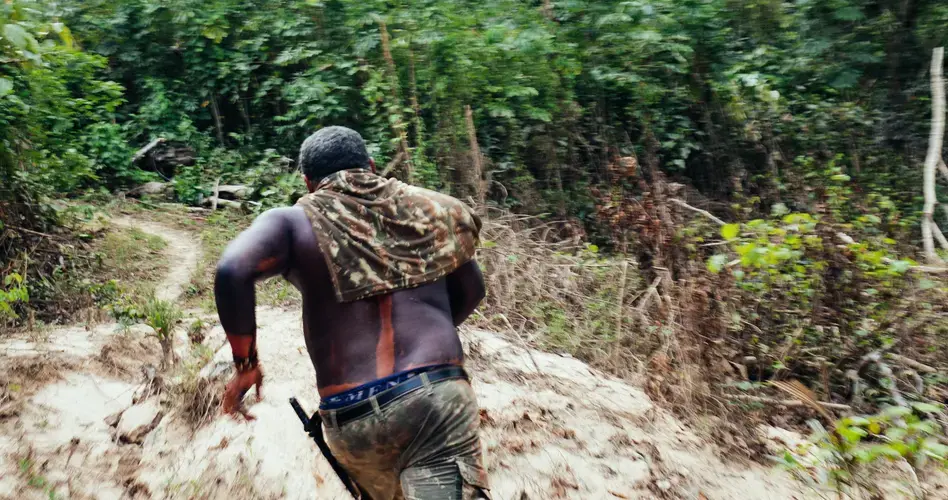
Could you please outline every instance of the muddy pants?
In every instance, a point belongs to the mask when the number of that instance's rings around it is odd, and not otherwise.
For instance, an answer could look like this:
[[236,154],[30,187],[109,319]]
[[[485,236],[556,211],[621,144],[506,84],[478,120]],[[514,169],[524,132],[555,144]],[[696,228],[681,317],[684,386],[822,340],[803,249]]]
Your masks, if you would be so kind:
[[451,379],[432,383],[376,409],[369,415],[344,423],[335,429],[331,423],[333,410],[320,410],[325,429],[326,441],[335,457],[373,500],[454,500],[489,499],[487,480],[478,433],[479,413],[475,395],[468,381],[461,379]]

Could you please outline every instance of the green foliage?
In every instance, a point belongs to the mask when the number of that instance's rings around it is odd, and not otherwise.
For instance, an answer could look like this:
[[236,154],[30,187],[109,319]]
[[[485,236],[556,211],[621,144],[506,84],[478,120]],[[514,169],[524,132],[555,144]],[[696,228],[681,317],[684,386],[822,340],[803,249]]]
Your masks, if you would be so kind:
[[[822,184],[850,179],[888,196],[904,212],[918,205],[903,189],[919,178],[913,156],[926,139],[927,91],[914,77],[928,66],[926,52],[944,37],[937,33],[947,12],[938,2],[924,1],[912,9],[897,9],[863,1],[787,3],[770,0],[745,5],[727,0],[642,2],[570,0],[556,3],[552,11],[530,3],[493,0],[460,10],[452,1],[409,2],[213,1],[94,0],[57,2],[19,0],[5,5],[4,49],[18,65],[0,75],[0,119],[15,117],[40,146],[27,155],[44,175],[42,184],[66,191],[101,185],[112,188],[145,180],[147,176],[127,163],[133,146],[161,137],[190,146],[198,152],[198,165],[182,172],[176,183],[179,200],[196,204],[219,176],[240,183],[266,149],[292,159],[304,136],[329,123],[360,129],[379,165],[388,164],[406,141],[414,180],[464,195],[474,194],[465,106],[472,106],[475,137],[483,153],[493,201],[531,211],[588,217],[587,186],[611,183],[601,168],[617,156],[642,155],[653,138],[661,169],[690,177],[702,191],[764,209],[779,201],[796,211],[810,212],[820,203]],[[295,180],[277,175],[266,180],[275,184],[274,204],[295,192]],[[813,184],[808,176],[834,165],[840,171]]]
[[878,465],[882,462],[904,462],[913,472],[908,482],[910,491],[916,491],[918,478],[929,463],[942,468],[948,467],[948,448],[939,439],[944,435],[937,419],[944,414],[940,405],[919,402],[907,406],[890,406],[873,415],[845,417],[835,422],[832,430],[827,430],[816,421],[809,422],[813,431],[808,441],[794,450],[788,450],[777,458],[778,463],[793,473],[800,480],[817,489],[830,488],[841,495],[858,496],[860,491],[881,496],[884,475],[879,473]]
[[29,301],[29,295],[27,287],[23,284],[23,277],[17,273],[11,273],[3,277],[3,284],[4,288],[0,290],[0,322],[10,319],[14,319],[19,317],[10,305],[17,303],[24,303]]
[[148,299],[142,304],[141,309],[145,320],[145,324],[152,328],[160,341],[164,342],[172,337],[174,328],[183,316],[182,312],[173,302],[157,299],[153,297]]
[[55,485],[51,484],[47,478],[36,471],[36,463],[32,456],[27,456],[19,460],[19,470],[21,477],[25,480],[28,487],[41,491],[44,497],[50,500],[54,500],[57,498]]

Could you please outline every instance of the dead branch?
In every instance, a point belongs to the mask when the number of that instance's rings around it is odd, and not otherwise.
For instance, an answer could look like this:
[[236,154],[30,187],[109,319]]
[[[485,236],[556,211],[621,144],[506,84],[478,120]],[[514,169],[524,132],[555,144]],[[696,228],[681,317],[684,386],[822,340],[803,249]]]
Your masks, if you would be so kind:
[[724,221],[705,210],[694,207],[690,205],[679,199],[669,198],[669,202],[670,201],[682,207],[700,214],[703,215],[719,225],[727,225]]
[[131,160],[132,163],[136,163],[149,152],[154,148],[160,144],[164,143],[167,140],[163,138],[158,138],[153,140],[134,154]]
[[408,158],[407,151],[400,149],[397,153],[395,157],[390,161],[382,171],[380,175],[384,177],[388,175],[397,168]]
[[939,243],[942,248],[948,250],[948,239],[946,239],[944,235],[938,226],[938,225],[933,222],[931,227],[933,231],[933,234],[935,238]]
[[60,236],[48,234],[33,230],[16,226],[8,225],[4,227],[14,230],[34,235],[51,239],[67,239]]
[[220,186],[220,178],[217,178],[215,181],[212,200],[211,201],[211,210],[216,211],[218,204],[220,192],[219,190]]
[[[778,405],[790,407],[807,407],[811,405],[797,400],[781,400],[763,397],[747,395],[729,395],[726,397],[741,401],[755,402]],[[836,410],[845,412],[852,411],[852,407],[848,405],[843,404],[823,402],[817,401],[818,404],[828,409]]]
[[907,403],[897,386],[897,381],[891,368],[882,360],[882,356],[879,351],[874,351],[864,357],[864,361],[868,361],[874,363],[877,367],[882,378],[888,379],[890,385],[888,388],[893,401],[893,402],[899,406],[907,406]]
[[935,374],[939,371],[935,368],[904,356],[892,353],[888,353],[888,357],[894,361],[918,371],[926,373]]
[[837,238],[841,240],[844,244],[849,245],[856,243],[854,239],[846,234],[841,232],[837,232],[836,234]]
[[622,331],[624,313],[623,312],[624,300],[628,266],[628,261],[624,259],[622,263],[622,268],[620,285],[618,299],[618,306],[616,312],[616,342],[614,345],[615,350],[614,355],[618,350],[618,346],[621,341],[623,336]]
[[660,275],[652,282],[640,303],[636,308],[636,313],[644,326],[647,322],[644,314],[644,310],[651,300],[652,296],[657,295],[657,289],[662,280],[662,276]]
[[935,251],[933,236],[935,232],[935,224],[933,220],[934,209],[937,202],[935,187],[936,168],[941,159],[942,144],[944,136],[945,120],[945,106],[944,85],[942,74],[944,51],[943,46],[933,50],[931,66],[932,112],[929,146],[924,166],[924,179],[923,190],[925,199],[922,223],[922,234],[925,257],[931,263],[943,262]]
[[533,365],[536,370],[537,374],[541,373],[540,367],[533,356],[532,351],[526,343],[526,340],[522,336],[522,332],[518,332],[512,325],[506,315],[501,313],[496,316],[502,319],[510,330],[512,335],[515,336],[530,359]]

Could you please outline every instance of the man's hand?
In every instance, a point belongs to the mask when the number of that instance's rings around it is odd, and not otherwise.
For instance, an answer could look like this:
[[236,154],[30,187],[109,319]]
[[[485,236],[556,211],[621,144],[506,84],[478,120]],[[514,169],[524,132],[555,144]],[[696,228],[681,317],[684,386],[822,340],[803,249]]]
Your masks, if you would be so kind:
[[222,402],[222,410],[224,414],[233,416],[236,419],[238,414],[243,416],[247,420],[253,420],[256,418],[249,413],[243,403],[244,395],[254,386],[256,386],[256,394],[259,402],[262,398],[263,375],[260,364],[245,371],[236,373],[226,387]]

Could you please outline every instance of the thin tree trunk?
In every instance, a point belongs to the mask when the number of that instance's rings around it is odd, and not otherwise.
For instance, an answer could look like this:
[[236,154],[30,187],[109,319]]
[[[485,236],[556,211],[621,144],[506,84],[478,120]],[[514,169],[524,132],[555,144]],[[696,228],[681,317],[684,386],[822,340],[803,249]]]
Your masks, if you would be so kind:
[[553,20],[553,9],[551,0],[543,0],[542,12],[545,17],[550,20]]
[[242,99],[238,93],[236,97],[238,105],[238,109],[244,122],[246,133],[249,139],[251,135],[251,122],[248,109],[247,110],[246,100]]
[[383,55],[387,68],[388,77],[391,89],[391,94],[392,104],[388,107],[393,117],[392,128],[399,140],[399,152],[405,154],[406,159],[404,163],[405,167],[405,180],[411,182],[414,174],[404,121],[400,110],[401,106],[399,95],[399,83],[397,71],[391,51],[390,37],[386,24],[383,20],[379,20],[379,25]]
[[483,205],[485,199],[482,159],[476,135],[476,130],[474,126],[472,109],[470,105],[465,105],[465,119],[469,140],[471,153],[473,173],[473,186],[477,201]]
[[922,223],[922,233],[925,256],[930,263],[942,261],[935,252],[933,237],[934,229],[933,213],[937,202],[935,187],[936,168],[941,160],[942,145],[945,125],[945,92],[942,74],[944,51],[943,47],[934,48],[931,65],[932,115],[929,145],[924,167],[924,196],[925,200]]
[[420,106],[417,94],[417,84],[415,68],[415,58],[411,42],[409,41],[410,80],[411,104],[414,114],[415,147],[418,149],[419,156],[424,154],[423,137],[423,124],[420,112]]
[[222,147],[225,146],[223,132],[223,127],[222,120],[218,106],[217,101],[217,95],[212,95],[210,100],[211,108],[212,113],[215,124],[216,135],[219,142]]

